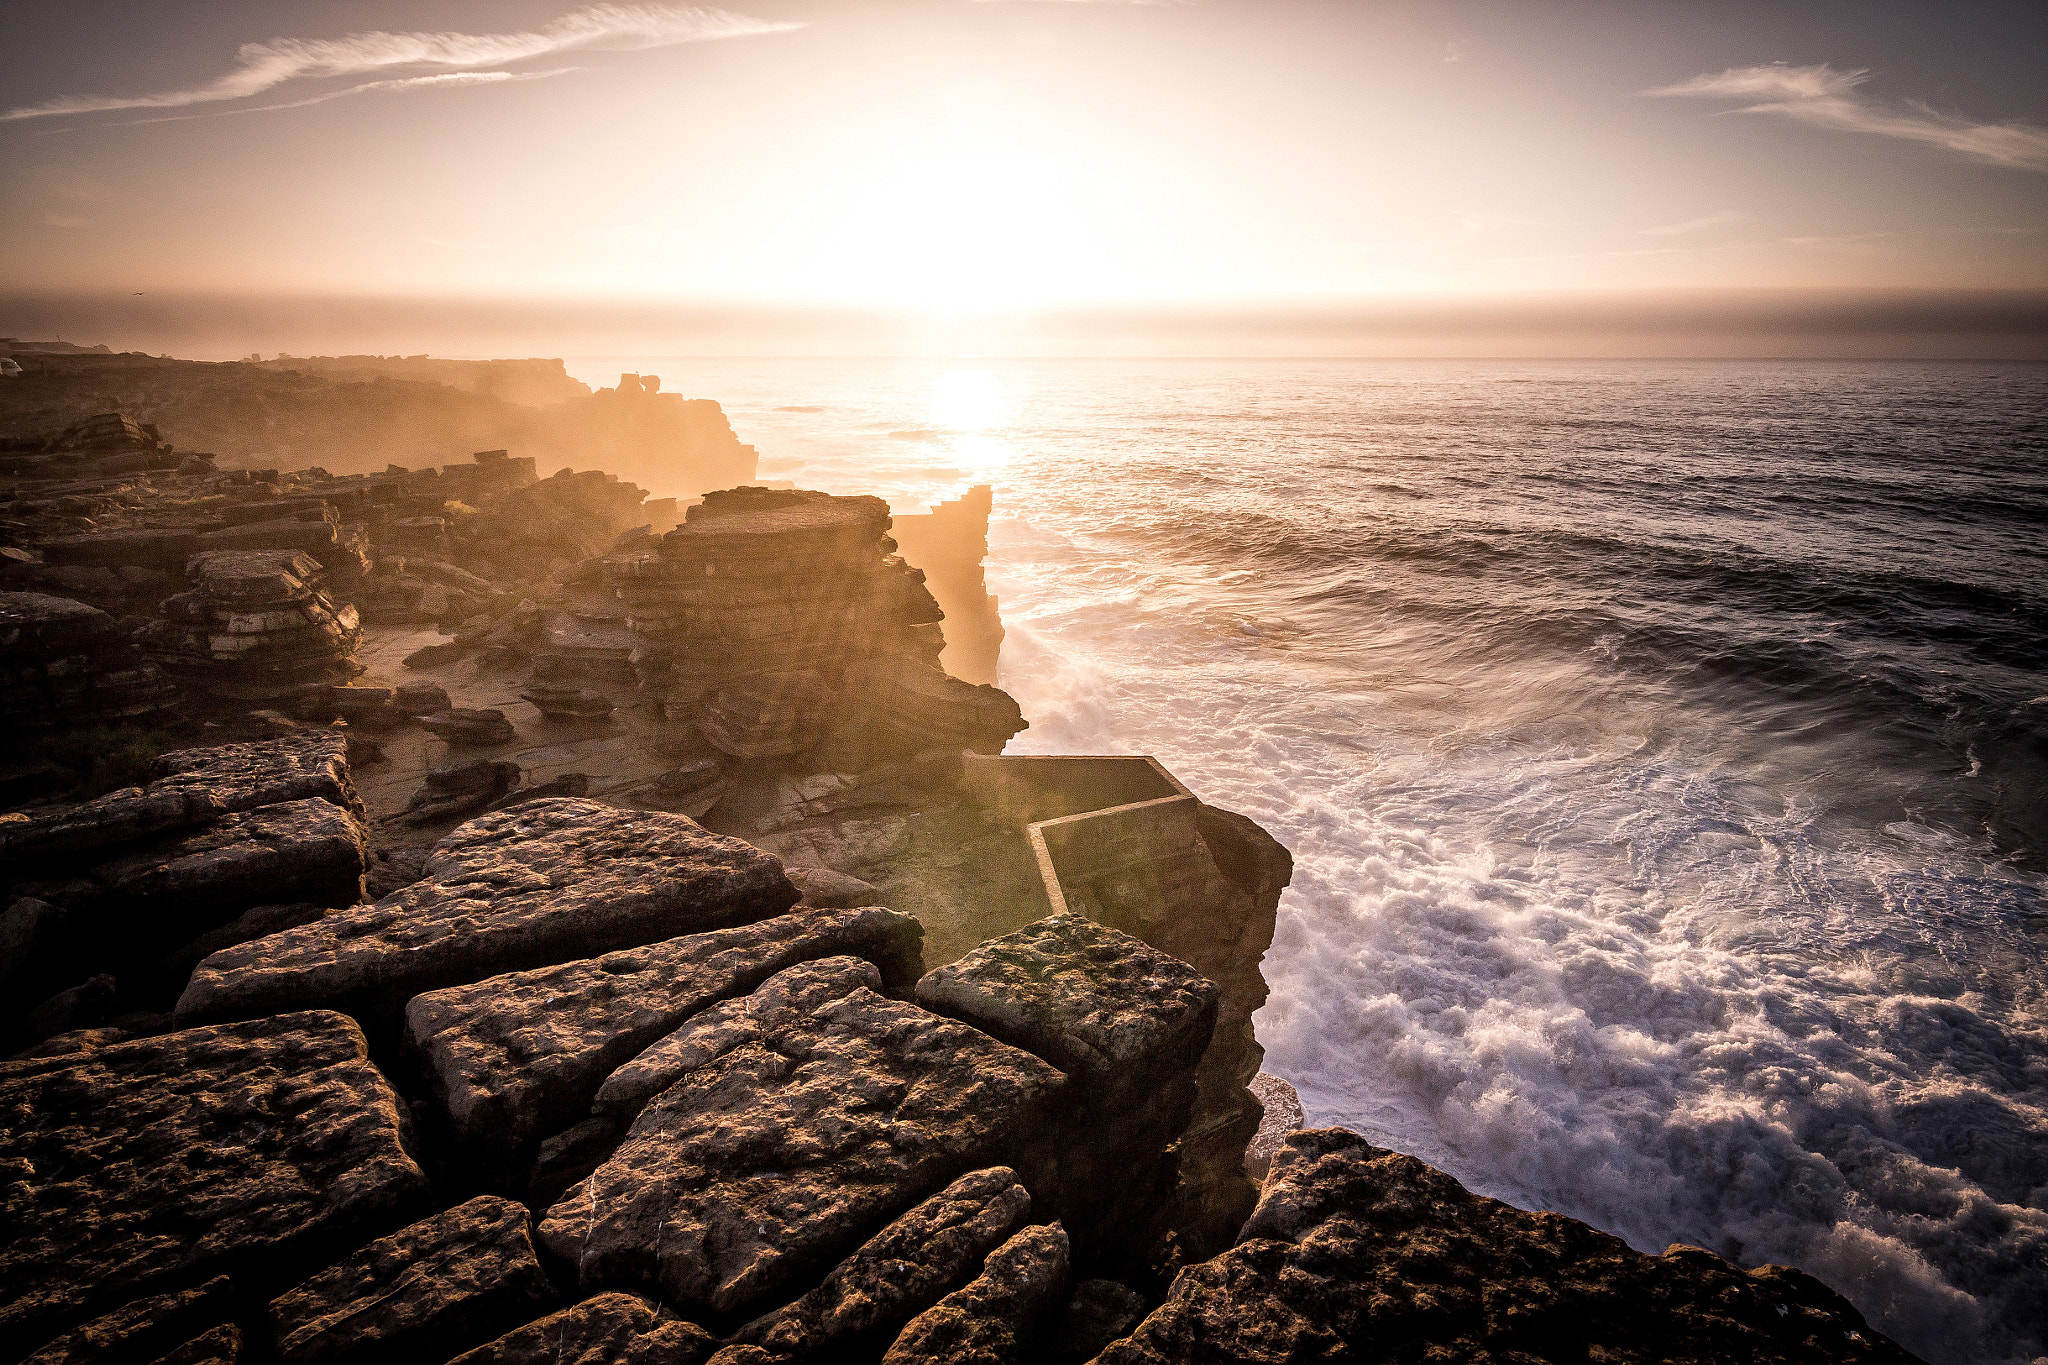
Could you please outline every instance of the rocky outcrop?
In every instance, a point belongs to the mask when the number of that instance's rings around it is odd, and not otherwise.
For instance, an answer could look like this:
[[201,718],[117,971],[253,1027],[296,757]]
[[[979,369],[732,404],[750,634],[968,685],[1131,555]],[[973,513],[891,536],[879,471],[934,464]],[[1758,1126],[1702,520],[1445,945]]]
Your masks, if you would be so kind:
[[972,1169],[1001,1161],[1031,1146],[1063,1080],[1052,1067],[966,1027],[854,984],[874,968],[843,957],[789,968],[731,1007],[718,1007],[690,1027],[704,1039],[694,1065],[641,1112],[610,1159],[548,1211],[539,1235],[550,1252],[573,1268],[583,1289],[651,1287],[667,1302],[724,1319],[758,1310],[827,1269],[895,1215]]
[[408,824],[427,824],[455,818],[483,809],[513,790],[523,778],[517,763],[506,760],[477,759],[464,763],[441,765],[429,770],[424,785],[414,793],[405,811],[397,818]]
[[619,606],[586,608],[585,619],[604,609],[618,612],[601,631],[610,652],[635,658],[641,683],[661,697],[672,718],[691,721],[715,747],[738,758],[785,758],[815,750],[830,737],[866,764],[901,753],[965,747],[995,752],[1024,725],[1012,701],[999,692],[950,679],[937,667],[939,610],[918,572],[893,555],[888,506],[879,499],[739,487],[707,495],[676,529],[650,546],[625,548],[601,561],[603,596]]
[[1180,1272],[1165,1302],[1128,1338],[1102,1352],[1100,1365],[1196,1365],[1257,1360],[1574,1360],[1910,1362],[1914,1358],[1869,1328],[1849,1303],[1803,1272],[1772,1265],[1745,1272],[1703,1249],[1678,1246],[1655,1258],[1567,1217],[1523,1211],[1473,1195],[1444,1173],[1337,1128],[1293,1134],[1276,1158],[1257,1207],[1230,1252]]
[[17,1018],[36,1002],[88,974],[111,971],[127,1008],[160,1008],[171,1000],[190,968],[189,945],[226,931],[220,946],[246,937],[228,926],[263,907],[352,905],[362,897],[367,835],[356,816],[362,807],[348,773],[341,736],[321,734],[209,749],[175,751],[156,760],[151,782],[43,816],[0,822],[0,876],[7,884],[10,906],[0,920],[0,940],[7,944],[7,1003],[0,1015]]
[[719,1349],[719,1341],[697,1325],[676,1319],[658,1304],[628,1293],[602,1293],[530,1323],[457,1357],[450,1365],[699,1365]]
[[1001,1365],[1030,1356],[1066,1297],[1069,1276],[1068,1239],[1058,1224],[1026,1227],[989,1256],[979,1276],[907,1325],[883,1358],[886,1365]]
[[1062,913],[997,939],[920,979],[914,996],[920,1004],[968,1023],[1047,1060],[1068,1075],[1040,1187],[1050,1191],[1043,1213],[1059,1218],[1077,1235],[1087,1259],[1139,1277],[1168,1256],[1169,1215],[1181,1177],[1177,1148],[1187,1134],[1196,1098],[1196,1075],[1215,1023],[1218,989],[1190,967],[1130,936],[1072,914]]
[[0,1242],[0,1338],[29,1343],[105,1307],[226,1269],[264,1269],[331,1249],[334,1241],[393,1218],[427,1193],[425,1179],[403,1142],[399,1100],[384,1077],[369,1064],[362,1032],[339,1014],[298,1013],[114,1044],[88,1053],[0,1065],[0,1148],[6,1216]]
[[553,1307],[555,1295],[534,1254],[525,1207],[508,1200],[481,1196],[368,1245],[270,1302],[267,1317],[278,1358],[286,1365],[340,1365],[391,1358],[438,1360],[486,1340]]
[[418,995],[406,1007],[408,1041],[427,1069],[440,1111],[471,1169],[484,1179],[506,1179],[526,1164],[540,1138],[583,1119],[608,1076],[687,1020],[720,1000],[747,994],[777,972],[804,961],[851,955],[881,966],[883,983],[906,990],[918,972],[920,930],[914,920],[886,909],[870,908],[791,915]]
[[169,673],[214,695],[248,701],[273,699],[344,680],[360,670],[353,657],[362,637],[360,617],[353,604],[335,602],[321,590],[321,568],[313,558],[295,548],[217,551],[195,555],[186,568],[190,589],[164,601],[162,619],[152,624],[145,641],[152,657]]
[[996,598],[986,591],[984,564],[988,551],[987,531],[994,500],[991,486],[975,485],[960,497],[935,504],[926,515],[896,513],[890,530],[906,562],[925,572],[927,586],[944,614],[943,633],[946,647],[939,660],[948,674],[974,684],[996,684],[1000,646],[1005,634]]
[[376,1026],[395,1025],[406,1000],[421,992],[771,916],[798,898],[775,860],[736,840],[711,834],[685,817],[625,811],[578,798],[540,800],[477,818],[442,840],[427,862],[425,878],[377,902],[326,916],[317,922],[215,954],[202,963],[176,1005],[180,1021],[246,1017],[292,1007],[341,1008]]

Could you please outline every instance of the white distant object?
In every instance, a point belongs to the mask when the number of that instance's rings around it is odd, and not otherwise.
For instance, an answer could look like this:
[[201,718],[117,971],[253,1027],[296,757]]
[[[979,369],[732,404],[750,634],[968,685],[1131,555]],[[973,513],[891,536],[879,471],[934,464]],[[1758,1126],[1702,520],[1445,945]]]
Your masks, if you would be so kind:
[[18,377],[23,373],[22,369],[16,361],[8,358],[0,357],[0,377]]

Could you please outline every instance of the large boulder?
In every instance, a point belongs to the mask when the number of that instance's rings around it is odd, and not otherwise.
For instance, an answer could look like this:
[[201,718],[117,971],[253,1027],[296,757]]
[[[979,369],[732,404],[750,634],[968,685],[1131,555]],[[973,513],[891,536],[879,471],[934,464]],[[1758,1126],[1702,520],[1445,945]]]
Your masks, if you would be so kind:
[[1133,937],[1074,914],[1058,914],[981,945],[961,959],[931,971],[917,983],[915,999],[930,1010],[967,1021],[995,1037],[1040,1056],[1070,1075],[1085,1092],[1103,1096],[1154,1090],[1173,1075],[1191,1070],[1208,1042],[1219,989],[1189,965]]
[[560,798],[533,802],[471,820],[442,840],[426,863],[426,877],[376,902],[216,954],[201,963],[178,1003],[177,1016],[185,1021],[254,1015],[292,1007],[334,1007],[394,1024],[406,999],[427,991],[773,916],[798,899],[776,860],[738,840],[710,833],[683,816],[618,809],[585,799]]
[[[1051,1066],[968,1027],[854,984],[875,970],[844,957],[786,969],[749,996],[708,1010],[699,1062],[643,1110],[612,1157],[548,1211],[539,1235],[549,1252],[575,1268],[584,1289],[650,1287],[677,1307],[728,1316],[758,1311],[808,1277],[821,1274],[896,1216],[970,1170],[1011,1161],[1037,1140],[1064,1079]],[[695,1024],[671,1037],[687,1040]]]
[[426,1194],[426,1181],[405,1146],[398,1097],[369,1061],[362,1032],[342,1015],[308,1011],[118,1043],[86,1053],[4,1064],[0,1072],[0,1239],[0,1338],[28,1344],[67,1324],[134,1298],[227,1269],[267,1273],[393,1219]]
[[1183,1179],[1182,1146],[1196,1111],[1199,1069],[1215,1023],[1220,990],[1188,964],[1119,931],[1073,914],[1058,914],[985,944],[920,979],[914,996],[923,1006],[969,1023],[1054,1064],[1070,1077],[1043,1185],[1049,1192],[1044,1213],[1063,1222],[1088,1258],[1138,1276],[1164,1254],[1171,1209]]
[[853,955],[881,965],[884,980],[902,991],[914,980],[920,961],[921,928],[913,918],[882,907],[794,914],[421,994],[406,1009],[408,1041],[428,1071],[434,1097],[476,1175],[502,1180],[525,1164],[537,1140],[588,1115],[591,1101],[610,1073],[706,1007],[729,997],[747,994],[785,967],[820,958]]
[[874,1356],[907,1322],[972,1277],[977,1267],[1021,1225],[1031,1206],[1030,1196],[1009,1167],[996,1167],[969,1173],[899,1217],[830,1272],[821,1283],[794,1302],[750,1322],[731,1334],[734,1342],[759,1346],[778,1360],[800,1362]]
[[1162,1306],[1099,1357],[1100,1365],[1203,1365],[1248,1361],[1599,1360],[1682,1362],[1864,1362],[1909,1365],[1915,1358],[1869,1327],[1848,1302],[1802,1271],[1770,1265],[1745,1272],[1705,1250],[1675,1245],[1660,1257],[1638,1253],[1616,1238],[1558,1214],[1526,1212],[1470,1193],[1450,1176],[1342,1129],[1293,1133],[1277,1156],[1254,1212],[1231,1251],[1180,1272]]
[[378,1240],[270,1302],[267,1315],[278,1358],[287,1365],[339,1365],[388,1357],[438,1361],[538,1315],[554,1305],[554,1291],[534,1254],[526,1208],[509,1200],[481,1196]]

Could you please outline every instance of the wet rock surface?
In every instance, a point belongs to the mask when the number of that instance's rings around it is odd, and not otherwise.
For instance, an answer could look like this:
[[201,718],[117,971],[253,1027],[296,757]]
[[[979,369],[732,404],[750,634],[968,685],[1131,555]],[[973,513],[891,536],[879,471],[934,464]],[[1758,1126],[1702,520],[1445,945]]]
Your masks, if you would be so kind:
[[550,1209],[540,1228],[543,1244],[574,1270],[584,1289],[648,1287],[678,1306],[724,1317],[745,1314],[832,1265],[893,1217],[971,1169],[1003,1161],[1029,1146],[1063,1079],[1051,1067],[969,1028],[858,986],[845,993],[851,959],[827,960],[779,972],[724,1020],[704,1059],[640,1112],[614,1155]]
[[519,1162],[541,1137],[586,1117],[601,1085],[624,1064],[713,1003],[752,991],[772,975],[803,961],[851,955],[882,965],[884,979],[904,990],[918,971],[920,931],[914,920],[887,909],[870,908],[790,915],[419,995],[407,1005],[407,1039],[430,1073],[433,1092],[457,1142],[481,1169]]
[[6,1236],[0,1248],[0,1337],[28,1342],[104,1306],[148,1294],[173,1278],[196,1278],[220,1269],[262,1270],[394,1217],[426,1194],[426,1181],[403,1142],[399,1098],[370,1062],[361,1032],[343,1016],[311,1011],[118,1043],[85,1054],[40,1059],[0,1078],[0,1139]]
[[1659,1258],[1646,1255],[1573,1219],[1521,1210],[1471,1194],[1450,1177],[1341,1129],[1295,1133],[1279,1153],[1254,1213],[1231,1251],[1180,1273],[1165,1302],[1128,1337],[1102,1352],[1101,1365],[1296,1360],[1408,1361],[1412,1360],[1909,1361],[1915,1358],[1871,1330],[1846,1300],[1798,1270],[1768,1266],[1746,1272],[1699,1248],[1675,1247]]
[[254,1015],[294,1005],[330,1006],[393,1021],[411,995],[501,973],[631,947],[681,934],[773,916],[797,899],[776,861],[736,840],[710,834],[684,817],[623,811],[586,800],[568,798],[534,802],[472,820],[442,841],[426,862],[426,877],[375,903],[323,917],[320,921],[216,954],[200,964],[177,1007],[183,1020]]
[[554,1293],[534,1254],[525,1207],[509,1200],[481,1196],[368,1245],[270,1302],[267,1315],[278,1358],[288,1365],[339,1365],[394,1356],[434,1361],[488,1339],[554,1305]]

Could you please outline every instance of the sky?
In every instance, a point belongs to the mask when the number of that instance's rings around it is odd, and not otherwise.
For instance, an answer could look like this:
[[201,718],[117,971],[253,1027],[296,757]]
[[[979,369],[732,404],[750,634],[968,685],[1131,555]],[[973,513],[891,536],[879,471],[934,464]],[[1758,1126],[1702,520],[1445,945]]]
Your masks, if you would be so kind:
[[[1632,308],[1637,331],[1750,308],[1739,328],[1763,335],[1788,310],[1840,319],[1845,299],[1864,308],[1866,332],[1975,309],[1991,332],[2048,328],[2048,10],[2032,3],[1367,3],[1362,0],[734,0],[734,8],[528,0],[355,3],[27,0],[11,8],[0,73],[0,334],[63,322],[162,337],[207,315],[209,347],[281,335],[279,317],[328,318],[336,342],[390,324],[428,342],[626,327],[639,345],[717,334],[736,347],[882,315],[929,338],[976,331],[1071,341],[1092,328],[1204,349],[1218,320],[1259,346],[1327,350],[1363,327],[1398,349],[1522,310],[1525,329],[1581,333]],[[1390,327],[1420,309],[1444,325]]]

